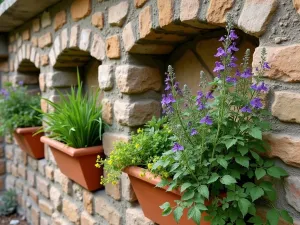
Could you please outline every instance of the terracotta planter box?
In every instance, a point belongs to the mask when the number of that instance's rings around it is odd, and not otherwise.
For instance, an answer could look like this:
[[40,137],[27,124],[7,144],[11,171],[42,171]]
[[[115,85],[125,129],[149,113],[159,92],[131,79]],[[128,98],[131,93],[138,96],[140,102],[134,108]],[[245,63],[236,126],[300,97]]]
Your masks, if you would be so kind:
[[27,153],[32,157],[36,159],[40,159],[44,158],[44,145],[40,140],[41,136],[43,136],[43,132],[36,135],[33,135],[41,128],[39,127],[31,127],[29,128],[17,128],[14,133],[14,137],[17,143],[20,147],[21,149]]
[[[192,220],[188,220],[187,215],[187,210],[185,210],[183,216],[178,224],[176,222],[172,213],[168,216],[162,216],[162,210],[158,207],[166,202],[170,202],[171,206],[175,206],[174,200],[180,200],[181,196],[179,191],[166,192],[166,189],[162,188],[158,188],[154,187],[162,180],[158,177],[154,177],[154,175],[149,172],[146,172],[145,176],[140,177],[145,171],[141,168],[132,166],[125,168],[124,172],[128,174],[133,188],[139,202],[143,211],[145,216],[159,225],[196,225]],[[203,213],[201,219],[201,225],[210,225],[210,222],[204,221],[205,213]]]
[[103,187],[100,183],[100,178],[103,174],[103,168],[99,169],[95,167],[96,159],[98,155],[104,156],[104,152],[102,146],[98,146],[85,148],[75,148],[69,147],[62,143],[45,136],[41,137],[41,141],[49,146],[53,154],[59,168],[60,168],[61,172],[74,181],[79,184],[83,187],[90,191],[94,191]]

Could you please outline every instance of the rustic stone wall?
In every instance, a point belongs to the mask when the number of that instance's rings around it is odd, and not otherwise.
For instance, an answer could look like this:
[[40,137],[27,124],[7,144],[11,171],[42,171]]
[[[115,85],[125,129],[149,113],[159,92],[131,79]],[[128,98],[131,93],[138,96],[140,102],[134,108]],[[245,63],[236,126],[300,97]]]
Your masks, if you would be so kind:
[[[9,70],[8,77],[15,82],[23,79],[27,85],[39,85],[43,97],[59,102],[57,90],[68,91],[72,85],[76,85],[76,67],[80,68],[86,89],[92,89],[95,84],[98,63],[98,83],[103,92],[103,117],[110,127],[106,129],[103,139],[104,151],[108,156],[116,140],[128,140],[131,131],[142,125],[154,115],[159,117],[161,113],[160,103],[163,86],[163,75],[169,63],[175,66],[180,81],[192,84],[194,92],[197,87],[193,86],[199,77],[200,68],[210,75],[215,51],[217,47],[216,40],[224,30],[225,16],[228,11],[232,13],[237,28],[242,33],[241,49],[249,48],[255,51],[253,58],[253,67],[259,62],[261,48],[266,46],[268,54],[267,58],[272,68],[266,75],[266,82],[272,87],[266,98],[267,106],[273,114],[273,132],[264,136],[271,145],[270,157],[275,157],[278,164],[285,168],[291,174],[285,181],[276,184],[279,198],[277,203],[279,207],[286,208],[296,220],[295,224],[300,224],[300,126],[300,103],[299,83],[300,79],[299,48],[300,35],[299,1],[259,0],[113,0],[108,1],[98,0],[62,0],[9,34]],[[6,188],[12,187],[18,191],[19,195],[20,210],[32,224],[54,224],[149,225],[154,224],[144,217],[132,191],[128,178],[124,173],[116,186],[107,185],[106,189],[91,193],[85,190],[62,174],[57,167],[49,148],[45,146],[46,157],[42,160],[37,161],[25,155],[16,144],[7,143],[5,147],[6,167]],[[42,99],[42,109],[46,111],[51,110]]]

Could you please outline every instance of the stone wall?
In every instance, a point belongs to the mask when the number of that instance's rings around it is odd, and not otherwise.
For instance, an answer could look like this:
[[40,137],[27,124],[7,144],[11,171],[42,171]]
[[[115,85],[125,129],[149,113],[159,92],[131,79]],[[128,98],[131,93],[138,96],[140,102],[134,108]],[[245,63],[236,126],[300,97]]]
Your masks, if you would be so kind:
[[[266,82],[272,87],[266,98],[267,106],[273,114],[273,131],[264,137],[270,142],[271,148],[270,157],[275,157],[278,164],[284,167],[291,174],[285,181],[277,184],[279,199],[277,203],[279,207],[286,208],[296,220],[296,224],[300,224],[300,137],[300,94],[299,90],[300,72],[299,56],[300,26],[300,2],[268,0],[261,1],[255,0],[119,0],[101,1],[91,0],[63,0],[30,20],[9,34],[9,70],[8,75],[13,82],[24,80],[26,84],[34,85],[38,83],[43,96],[53,101],[60,101],[56,90],[68,91],[71,86],[76,84],[76,67],[79,67],[87,90],[90,84],[95,85],[95,69],[99,62],[98,75],[98,84],[104,92],[102,97],[103,107],[103,119],[112,126],[106,129],[103,139],[104,151],[108,156],[116,140],[128,140],[131,131],[142,125],[154,115],[159,117],[161,113],[160,103],[163,86],[163,75],[168,65],[173,63],[181,82],[196,84],[201,68],[210,76],[216,39],[222,34],[227,11],[232,13],[237,28],[243,33],[240,47],[254,49],[253,66],[259,61],[261,48],[266,46],[268,54],[267,58],[272,68],[266,75]],[[18,191],[19,195],[20,210],[32,224],[54,224],[149,225],[154,224],[144,217],[132,191],[128,178],[124,173],[116,186],[107,185],[105,189],[92,193],[86,191],[63,175],[57,167],[49,148],[45,146],[46,159],[37,161],[27,156],[14,143],[7,143],[5,147],[6,165],[6,188],[12,187]],[[41,108],[45,111],[51,110],[43,99]]]

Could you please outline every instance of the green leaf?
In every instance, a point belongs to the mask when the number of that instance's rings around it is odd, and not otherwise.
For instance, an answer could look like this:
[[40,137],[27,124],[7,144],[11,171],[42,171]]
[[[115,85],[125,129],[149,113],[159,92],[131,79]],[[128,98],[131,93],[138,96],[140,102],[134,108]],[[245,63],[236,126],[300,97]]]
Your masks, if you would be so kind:
[[200,203],[196,205],[199,209],[200,210],[204,211],[208,210],[206,206],[203,204]]
[[156,186],[157,187],[161,187],[159,188],[167,186],[169,183],[169,181],[168,180],[164,180],[164,179],[160,181]]
[[239,219],[236,221],[236,225],[246,225],[246,223],[241,219]]
[[253,158],[257,160],[255,161],[259,161],[260,160],[260,156],[255,152],[254,151],[250,151]]
[[265,176],[266,175],[266,171],[262,168],[257,168],[255,171],[255,175],[257,179],[258,180]]
[[226,185],[230,185],[236,183],[237,183],[236,179],[229,175],[226,175],[222,177],[220,181],[222,184]]
[[249,150],[247,146],[244,146],[238,145],[238,149],[237,147],[238,150],[241,154],[243,156],[248,153]]
[[235,161],[239,164],[247,168],[249,167],[249,160],[251,160],[247,157],[243,156],[239,156],[235,158]]
[[260,187],[256,186],[258,187],[255,187],[250,190],[250,194],[252,199],[252,203],[253,202],[258,199],[264,195],[264,190]]
[[220,176],[216,173],[212,173],[212,174],[207,183],[209,184],[214,182],[217,181]]
[[228,165],[228,164],[226,160],[222,158],[218,158],[217,161],[223,168],[227,169]]
[[282,210],[280,213],[281,217],[286,221],[291,224],[293,224],[293,219],[286,210]]
[[193,190],[189,190],[185,192],[184,193],[181,198],[182,201],[185,201],[190,199],[194,197],[195,193],[195,191]]
[[200,225],[201,215],[201,213],[199,209],[195,206],[194,206],[190,208],[188,212],[188,219],[191,219],[191,217],[193,221],[198,225]]
[[227,149],[228,149],[234,145],[236,144],[237,140],[238,139],[229,139],[223,142],[225,143]]
[[181,218],[183,214],[183,208],[179,206],[174,210],[174,212],[173,213],[175,221],[178,223]]
[[283,169],[279,167],[274,166],[267,169],[268,176],[269,175],[273,177],[278,178],[285,176],[288,176],[288,173]]
[[251,217],[248,221],[249,223],[262,225],[263,223],[262,219],[258,216],[255,216]]
[[272,209],[268,211],[267,216],[267,220],[270,224],[271,225],[278,225],[279,219],[279,214],[276,209]]
[[205,185],[201,185],[199,189],[200,194],[206,198],[207,200],[209,197],[209,190],[207,186]]
[[167,202],[165,203],[159,207],[163,210],[162,214],[163,216],[167,216],[171,214],[172,213],[172,209],[169,202]]
[[251,202],[244,198],[240,198],[238,201],[238,205],[241,212],[243,216],[244,218],[245,216],[248,212],[248,210],[251,204]]
[[262,131],[259,129],[261,128],[255,127],[251,129],[249,133],[251,136],[257,139],[262,140]]
[[185,184],[181,185],[181,192],[183,192],[188,188],[193,185],[190,183],[183,183]]

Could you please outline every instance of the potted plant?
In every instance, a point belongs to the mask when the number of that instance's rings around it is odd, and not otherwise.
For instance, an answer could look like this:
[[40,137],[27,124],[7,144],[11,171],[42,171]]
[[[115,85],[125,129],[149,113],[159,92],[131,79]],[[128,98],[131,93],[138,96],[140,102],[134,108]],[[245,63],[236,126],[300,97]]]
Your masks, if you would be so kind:
[[40,94],[30,93],[26,86],[23,86],[23,82],[19,82],[19,84],[13,87],[11,82],[6,82],[0,92],[0,135],[13,135],[18,144],[22,150],[29,154],[32,158],[39,159],[44,158],[44,145],[40,141],[41,134],[34,136],[32,135],[41,127],[42,123],[40,116],[40,113],[34,110],[34,108],[40,108]]
[[[243,71],[239,71],[234,54],[238,51],[236,44],[238,37],[232,27],[232,20],[229,16],[228,26],[226,26],[227,34],[219,39],[223,46],[218,48],[215,56],[217,60],[214,71],[217,75],[213,82],[208,84],[203,73],[201,73],[201,87],[196,96],[192,96],[191,92],[186,85],[182,90],[176,80],[174,70],[169,66],[166,80],[165,93],[162,100],[162,106],[167,119],[166,125],[172,134],[173,147],[164,149],[164,153],[153,161],[151,166],[137,165],[145,169],[133,167],[127,167],[124,171],[128,173],[144,213],[148,218],[161,225],[185,224],[209,224],[216,225],[235,224],[240,225],[253,224],[260,225],[264,224],[271,225],[278,224],[280,217],[292,224],[293,220],[286,211],[274,208],[272,203],[276,198],[276,193],[272,184],[272,179],[277,179],[288,175],[283,169],[274,165],[274,161],[261,157],[269,149],[262,137],[262,133],[270,129],[270,125],[267,121],[268,112],[263,107],[262,96],[269,90],[262,78],[265,70],[269,69],[269,65],[265,60],[265,49],[262,53],[260,68],[256,68],[255,77],[249,66],[250,51],[247,50],[241,66]],[[117,157],[119,149],[117,143],[113,157],[101,161],[105,169],[120,165]],[[258,202],[263,199],[272,207],[267,213],[265,222],[259,215],[257,208]]]
[[60,93],[60,100],[58,104],[45,99],[52,108],[51,112],[43,113],[44,119],[46,125],[43,129],[44,133],[49,133],[49,137],[45,136],[41,137],[41,141],[49,146],[62,173],[64,174],[88,190],[93,191],[102,187],[100,184],[100,177],[103,173],[103,169],[98,169],[93,166],[97,156],[98,155],[104,156],[103,149],[101,143],[101,138],[103,131],[103,123],[101,117],[101,112],[102,106],[97,103],[99,92],[91,94],[86,93],[82,94],[82,82],[81,84],[78,74],[78,87],[77,92],[72,86],[70,94],[64,95]]

